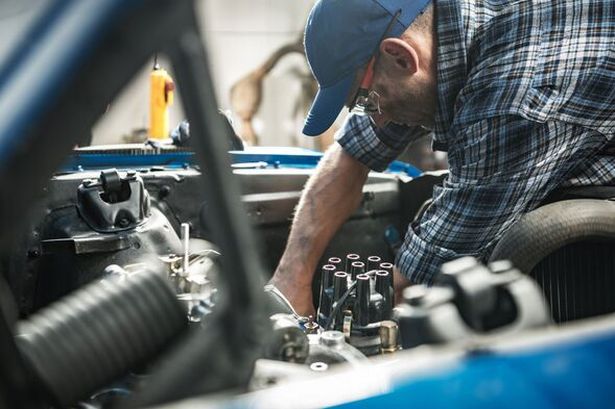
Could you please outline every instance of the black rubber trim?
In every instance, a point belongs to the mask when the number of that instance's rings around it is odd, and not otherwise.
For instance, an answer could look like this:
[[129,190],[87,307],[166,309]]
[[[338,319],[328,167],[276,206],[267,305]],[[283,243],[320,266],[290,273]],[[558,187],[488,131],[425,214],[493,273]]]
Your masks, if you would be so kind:
[[144,272],[125,278],[110,279],[92,284],[73,293],[39,312],[21,324],[17,342],[18,346],[57,403],[66,406],[74,403],[121,375],[154,357],[187,327],[185,312],[163,276],[149,272]]

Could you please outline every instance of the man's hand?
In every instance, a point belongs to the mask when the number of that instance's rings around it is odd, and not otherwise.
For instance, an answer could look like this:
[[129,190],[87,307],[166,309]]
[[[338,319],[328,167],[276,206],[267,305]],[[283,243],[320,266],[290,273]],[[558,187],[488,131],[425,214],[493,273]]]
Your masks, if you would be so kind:
[[[292,279],[293,275],[276,272],[274,276],[270,281],[287,299],[291,304],[296,313],[302,316],[316,315],[315,308],[312,301],[312,291],[311,284],[306,285],[298,283],[297,281]],[[307,274],[303,274],[305,277]]]

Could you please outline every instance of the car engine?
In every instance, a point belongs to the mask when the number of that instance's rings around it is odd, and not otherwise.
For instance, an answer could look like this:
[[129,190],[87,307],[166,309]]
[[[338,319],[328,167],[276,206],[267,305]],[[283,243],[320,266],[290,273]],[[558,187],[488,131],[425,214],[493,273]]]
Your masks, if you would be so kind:
[[[16,242],[10,258],[5,261],[12,293],[17,294],[19,320],[16,343],[44,385],[44,389],[59,406],[110,407],[119,400],[129,400],[149,371],[142,365],[189,333],[208,329],[220,302],[220,252],[210,240],[204,217],[208,203],[199,193],[199,169],[189,166],[178,169],[155,167],[124,170],[109,169],[60,173],[53,177],[41,196],[27,231]],[[447,264],[435,287],[412,286],[395,307],[391,257],[396,243],[390,239],[400,216],[394,209],[403,178],[389,174],[372,174],[366,185],[363,204],[325,253],[315,285],[317,316],[299,317],[279,294],[272,294],[269,318],[270,331],[250,381],[250,389],[258,390],[299,374],[325,372],[341,363],[357,366],[373,365],[369,358],[427,344],[438,344],[547,325],[551,320],[539,286],[504,261],[486,267],[469,258]],[[255,193],[254,189],[272,189],[273,185],[255,185],[253,180],[264,181],[264,174],[298,191],[309,172],[281,169],[253,169],[243,164],[235,172],[241,178],[249,178],[242,198],[257,229],[265,238],[265,252],[274,263],[284,245],[280,230],[286,228],[298,194],[277,192]],[[364,237],[351,237],[356,228],[367,234],[378,231],[381,238],[367,237],[372,247],[363,245]]]

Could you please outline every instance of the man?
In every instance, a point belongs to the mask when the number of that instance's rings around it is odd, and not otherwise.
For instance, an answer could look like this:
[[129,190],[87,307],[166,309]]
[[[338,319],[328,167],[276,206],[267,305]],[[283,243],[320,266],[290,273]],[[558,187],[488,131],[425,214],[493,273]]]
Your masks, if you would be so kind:
[[588,0],[553,2],[533,0],[504,1],[434,0],[433,4],[425,0],[322,0],[312,9],[306,29],[305,44],[308,61],[320,87],[305,123],[304,134],[314,135],[327,127],[346,104],[354,110],[338,134],[337,144],[330,148],[306,186],[296,213],[287,247],[272,281],[300,314],[313,313],[310,285],[319,259],[332,236],[360,202],[362,186],[370,169],[381,170],[426,128],[433,130],[434,148],[448,150],[450,174],[442,186],[434,188],[433,203],[418,222],[410,226],[395,262],[401,274],[412,282],[430,283],[444,261],[468,254],[485,259],[508,228],[525,213],[536,207],[553,189],[578,185],[604,185],[614,183],[615,159],[606,153],[615,128],[615,46],[615,1]]

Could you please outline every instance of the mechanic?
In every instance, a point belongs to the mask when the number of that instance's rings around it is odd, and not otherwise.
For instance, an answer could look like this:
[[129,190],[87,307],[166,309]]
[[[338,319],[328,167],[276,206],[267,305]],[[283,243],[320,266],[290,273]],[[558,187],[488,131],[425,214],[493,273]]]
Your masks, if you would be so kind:
[[394,263],[408,282],[430,284],[443,262],[468,254],[486,259],[505,231],[523,214],[537,207],[553,190],[571,186],[614,184],[615,158],[607,153],[615,125],[614,105],[615,95],[615,2],[606,0],[548,1],[529,0],[480,2],[471,0],[320,0],[311,11],[305,31],[305,47],[310,67],[320,86],[304,126],[305,135],[317,135],[330,126],[345,105],[352,111],[306,186],[296,211],[287,246],[271,281],[301,315],[313,313],[311,282],[319,259],[336,231],[358,206],[369,169],[381,171],[409,144],[428,129],[433,130],[433,149],[448,150],[450,174],[441,186],[434,187],[432,204],[419,220],[410,226]]

